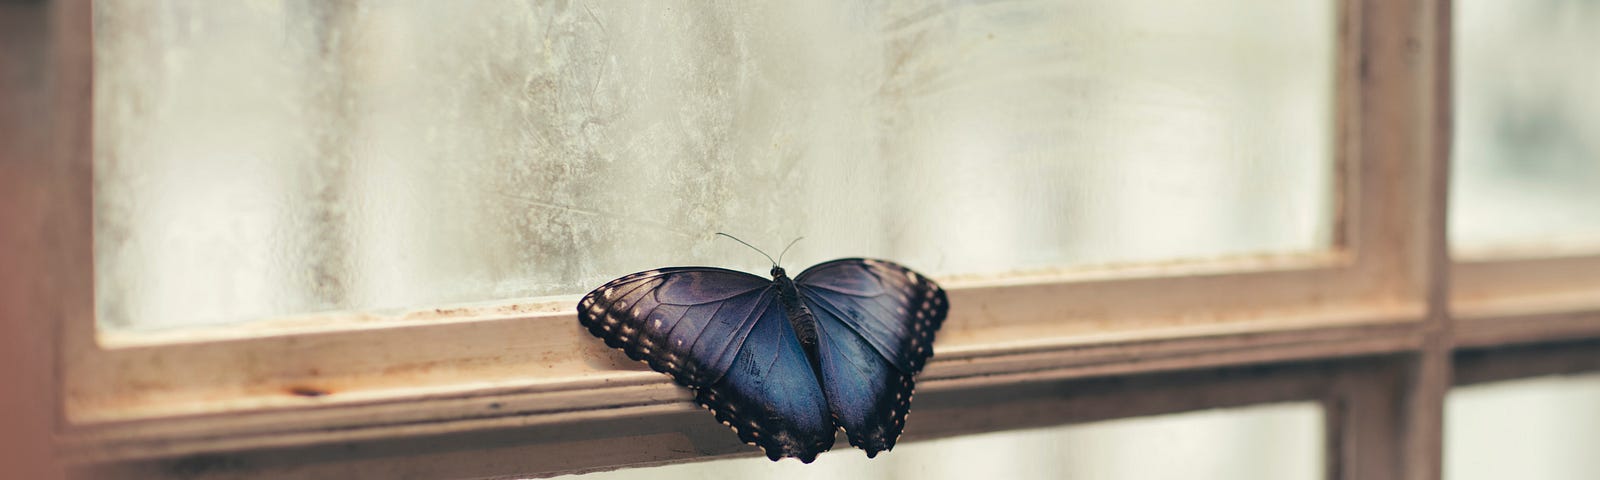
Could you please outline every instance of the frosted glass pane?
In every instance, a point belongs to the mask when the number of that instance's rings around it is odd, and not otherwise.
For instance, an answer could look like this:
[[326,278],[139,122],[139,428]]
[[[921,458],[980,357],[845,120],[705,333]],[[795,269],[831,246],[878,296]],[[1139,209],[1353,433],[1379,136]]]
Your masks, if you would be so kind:
[[1311,403],[1296,403],[1154,416],[1052,428],[967,436],[898,445],[894,450],[869,461],[861,451],[838,444],[809,465],[786,459],[775,463],[763,457],[726,460],[559,477],[576,480],[784,478],[788,479],[913,478],[921,480],[1022,479],[1148,479],[1179,478],[1191,480],[1311,480],[1324,478],[1323,416],[1319,406]]
[[1514,478],[1553,480],[1589,480],[1600,478],[1600,455],[1596,455],[1600,440],[1600,373],[1580,376],[1552,377],[1494,383],[1456,388],[1446,398],[1445,478],[1449,480],[1496,480]]
[[775,250],[797,235],[806,237],[787,258],[792,270],[828,258],[859,255],[890,257],[931,274],[990,274],[1091,264],[1318,250],[1329,246],[1335,1],[1196,0],[965,2],[758,2],[116,1],[95,1],[96,287],[103,325],[116,328],[164,328],[333,310],[387,311],[452,303],[578,294],[616,276],[670,264],[710,264],[766,272],[762,257],[712,234],[722,230]]
[[1456,3],[1456,114],[1450,236],[1455,245],[1474,249],[1506,245],[1579,244],[1600,248],[1600,58],[1594,50],[1600,43],[1600,1],[1548,1],[1461,0]]

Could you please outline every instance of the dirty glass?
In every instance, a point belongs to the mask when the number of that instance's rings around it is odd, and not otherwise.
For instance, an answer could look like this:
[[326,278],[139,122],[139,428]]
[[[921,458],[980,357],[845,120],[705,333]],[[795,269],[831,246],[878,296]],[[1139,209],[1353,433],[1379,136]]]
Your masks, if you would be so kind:
[[1336,1],[1097,0],[997,2],[745,2],[95,1],[95,264],[99,319],[111,329],[158,329],[330,311],[384,312],[445,304],[579,294],[615,276],[665,265],[708,264],[765,272],[764,258],[712,233],[726,231],[771,251],[804,235],[785,262],[792,269],[840,256],[885,256],[934,275],[993,275],[1086,265],[1321,250],[1330,246]]
[[1447,397],[1445,416],[1445,480],[1479,480],[1514,478],[1534,478],[1551,480],[1600,478],[1600,456],[1595,455],[1596,446],[1600,444],[1600,374],[1549,377],[1500,382],[1456,388]]
[[1600,57],[1594,53],[1600,42],[1600,2],[1552,0],[1513,1],[1461,0],[1455,5],[1455,100],[1454,161],[1450,226],[1451,242],[1463,251],[1487,253],[1503,248],[1519,249],[1550,247],[1600,251]]
[[698,479],[809,479],[859,478],[868,479],[916,478],[922,480],[990,478],[1019,479],[1124,479],[1311,480],[1324,478],[1324,423],[1321,408],[1314,403],[1294,403],[1183,413],[906,443],[869,461],[861,451],[839,445],[809,465],[788,459],[773,463],[764,457],[746,458],[560,477],[569,480]]

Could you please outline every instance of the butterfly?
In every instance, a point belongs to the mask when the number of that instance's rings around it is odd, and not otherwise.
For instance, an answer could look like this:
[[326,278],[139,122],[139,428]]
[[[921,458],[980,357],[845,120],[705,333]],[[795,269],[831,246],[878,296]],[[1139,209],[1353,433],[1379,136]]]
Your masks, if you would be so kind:
[[948,311],[947,295],[934,281],[904,266],[878,259],[844,258],[814,265],[792,279],[774,260],[770,280],[744,272],[712,267],[674,267],[643,271],[615,279],[586,294],[577,306],[579,323],[611,347],[623,350],[629,358],[642,361],[693,391],[698,402],[747,443],[760,447],[771,461],[790,456],[808,464],[833,446],[836,428],[844,430],[849,443],[864,450],[869,458],[892,448],[904,428],[914,387],[914,378],[933,354],[932,342]]

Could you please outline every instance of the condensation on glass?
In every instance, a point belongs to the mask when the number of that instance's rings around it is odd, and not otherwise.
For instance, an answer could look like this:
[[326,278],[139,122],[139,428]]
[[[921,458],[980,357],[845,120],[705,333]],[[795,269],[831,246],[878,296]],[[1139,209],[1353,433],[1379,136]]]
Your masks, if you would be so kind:
[[1480,480],[1518,478],[1553,480],[1589,480],[1600,478],[1600,455],[1595,455],[1600,439],[1600,372],[1584,375],[1517,380],[1456,388],[1447,397],[1445,413],[1445,479],[1450,480]]
[[986,2],[463,2],[95,1],[95,245],[99,318],[105,327],[143,329],[221,323],[321,311],[386,311],[453,303],[578,294],[616,276],[662,265],[709,264],[766,272],[765,259],[712,233],[723,230],[772,250],[805,235],[786,261],[791,271],[828,258],[863,255],[891,258],[931,274],[993,274],[1094,264],[1321,250],[1330,246],[1336,1],[1130,0]]
[[574,480],[810,478],[821,479],[848,478],[874,479],[913,478],[922,480],[992,478],[1015,479],[1121,479],[1320,480],[1325,472],[1323,411],[1315,403],[1290,403],[1134,418],[1079,425],[968,436],[898,445],[894,450],[869,460],[858,450],[837,446],[809,466],[790,459],[774,463],[764,457],[727,460],[562,477]]
[[1455,5],[1455,124],[1450,234],[1453,245],[1471,250],[1558,245],[1600,251],[1600,57],[1594,50],[1600,43],[1600,2],[1461,0]]

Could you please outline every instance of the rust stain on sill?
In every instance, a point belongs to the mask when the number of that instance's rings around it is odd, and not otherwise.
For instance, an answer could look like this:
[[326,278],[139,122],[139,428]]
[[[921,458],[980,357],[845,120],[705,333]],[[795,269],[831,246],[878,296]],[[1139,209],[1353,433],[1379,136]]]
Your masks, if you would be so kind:
[[328,395],[332,393],[331,391],[314,387],[306,386],[291,386],[286,391],[290,394],[297,396],[314,398]]

